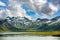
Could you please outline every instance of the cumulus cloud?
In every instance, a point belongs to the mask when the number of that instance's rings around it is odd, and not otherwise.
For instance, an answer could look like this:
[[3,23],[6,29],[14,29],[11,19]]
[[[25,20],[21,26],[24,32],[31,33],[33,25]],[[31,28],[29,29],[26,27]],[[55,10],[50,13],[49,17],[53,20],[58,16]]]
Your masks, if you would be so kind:
[[[4,17],[8,16],[13,17],[11,16],[17,17],[18,16],[22,17],[26,17],[30,19],[31,19],[31,17],[27,15],[25,10],[21,7],[23,5],[18,1],[20,0],[9,0],[9,3],[8,8],[3,11],[2,9],[2,11],[0,15],[1,15],[0,19],[2,16],[4,19]],[[7,15],[3,17],[4,14]],[[2,14],[3,14],[3,15],[2,15]]]
[[59,8],[55,6],[52,4],[47,2],[47,0],[31,0],[27,5],[26,3],[27,6],[31,8],[31,9],[35,11],[39,14],[41,14],[37,12],[40,12],[45,16],[43,17],[47,16],[45,17],[52,16],[58,9]]
[[[2,12],[4,14],[5,13],[5,15],[13,17],[12,16],[15,16],[16,17],[16,16],[20,16],[20,17],[26,17],[28,18],[31,19],[31,17],[27,15],[25,9],[22,8],[22,4],[24,4],[27,5],[31,10],[34,10],[36,12],[37,12],[36,15],[38,16],[40,13],[39,12],[41,12],[44,15],[41,17],[46,18],[53,15],[58,10],[58,7],[54,5],[52,3],[48,3],[47,0],[9,0],[9,5],[8,5],[8,8],[5,11]],[[0,13],[1,13],[1,12]],[[2,14],[1,14],[2,15]]]
[[42,5],[40,12],[45,13],[43,15],[46,17],[52,16],[54,14],[56,14],[54,13],[58,11],[58,7],[55,6],[50,3],[46,3],[43,7]]
[[4,19],[8,16],[12,17],[13,16],[10,11],[11,10],[6,9],[2,9],[1,11],[0,9],[0,19]]
[[60,0],[51,0],[52,4],[56,6],[59,6],[60,8]]
[[0,6],[6,6],[6,4],[0,1]]

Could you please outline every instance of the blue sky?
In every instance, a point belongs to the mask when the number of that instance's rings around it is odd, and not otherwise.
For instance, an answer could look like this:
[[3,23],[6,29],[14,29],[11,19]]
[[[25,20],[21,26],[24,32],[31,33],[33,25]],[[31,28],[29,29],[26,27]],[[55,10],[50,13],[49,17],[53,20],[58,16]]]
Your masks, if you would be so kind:
[[30,16],[34,16],[35,14],[36,13],[29,8],[29,7],[24,4],[23,3],[22,8],[26,10],[26,13]]
[[[26,12],[26,14],[30,16],[34,19],[38,18],[42,18],[43,13],[39,12],[37,12],[28,7],[28,6],[24,4],[21,6]],[[6,4],[6,6],[0,6],[0,10],[5,9],[7,9],[9,4],[8,5],[9,1],[7,0],[0,0],[2,2]],[[55,13],[55,14],[47,18],[50,18],[48,19],[58,16],[60,16],[60,9],[56,12]],[[37,15],[35,18],[36,13],[37,13],[41,16],[37,17]],[[48,0],[49,3],[51,0]]]
[[[34,16],[36,12],[34,11],[27,11],[32,9],[29,8],[29,7],[23,4],[22,8],[26,10],[28,15],[33,17]],[[60,16],[60,9],[56,12],[55,13],[55,14],[47,18],[50,19],[56,17],[56,16]],[[41,16],[39,17],[37,18],[41,18],[41,17],[43,14],[41,12],[37,12],[41,14],[38,14]],[[46,1],[51,2],[51,0],[48,0]]]
[[0,0],[2,2],[6,4],[6,6],[0,6],[0,9],[4,9],[8,7],[8,0]]

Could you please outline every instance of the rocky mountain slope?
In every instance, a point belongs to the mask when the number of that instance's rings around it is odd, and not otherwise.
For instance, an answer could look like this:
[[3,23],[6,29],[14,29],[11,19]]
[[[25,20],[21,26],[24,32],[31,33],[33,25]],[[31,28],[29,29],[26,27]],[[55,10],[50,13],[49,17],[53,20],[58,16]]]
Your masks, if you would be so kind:
[[60,31],[60,16],[57,16],[57,17],[50,19],[42,19],[38,18],[34,21],[35,20],[29,20],[28,18],[24,17],[6,17],[6,19],[0,19],[0,32],[18,32],[31,31]]

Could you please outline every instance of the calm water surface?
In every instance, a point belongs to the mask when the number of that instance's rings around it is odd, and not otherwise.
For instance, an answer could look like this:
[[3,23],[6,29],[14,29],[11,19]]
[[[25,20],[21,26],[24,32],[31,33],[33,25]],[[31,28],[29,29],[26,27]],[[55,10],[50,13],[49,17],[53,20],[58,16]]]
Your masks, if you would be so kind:
[[38,36],[26,35],[16,35],[12,36],[0,37],[0,40],[60,40],[60,37],[56,37],[48,36]]

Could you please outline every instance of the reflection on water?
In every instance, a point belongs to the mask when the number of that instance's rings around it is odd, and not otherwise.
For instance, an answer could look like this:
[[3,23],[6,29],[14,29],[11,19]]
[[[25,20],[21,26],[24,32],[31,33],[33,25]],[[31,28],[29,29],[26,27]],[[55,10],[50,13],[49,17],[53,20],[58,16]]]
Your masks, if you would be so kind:
[[0,40],[60,40],[60,37],[56,37],[48,36],[35,36],[29,35],[31,36],[25,35],[19,35],[15,36],[12,36],[0,37]]

